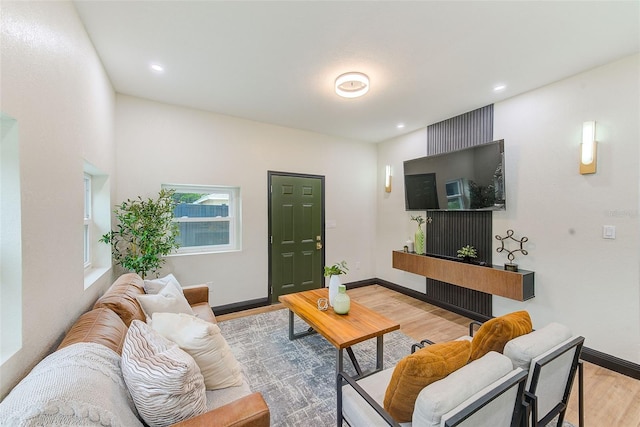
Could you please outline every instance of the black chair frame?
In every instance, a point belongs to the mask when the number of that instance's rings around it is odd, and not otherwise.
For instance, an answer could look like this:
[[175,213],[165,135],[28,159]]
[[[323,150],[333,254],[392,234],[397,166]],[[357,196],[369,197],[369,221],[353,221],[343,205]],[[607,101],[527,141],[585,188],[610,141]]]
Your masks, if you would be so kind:
[[342,423],[344,419],[342,412],[342,386],[345,382],[355,390],[367,403],[370,406],[383,418],[386,423],[393,427],[400,427],[400,424],[393,419],[389,413],[385,411],[383,407],[381,406],[370,396],[366,392],[360,385],[358,385],[355,379],[344,372],[340,371],[337,375],[337,426],[342,427]]

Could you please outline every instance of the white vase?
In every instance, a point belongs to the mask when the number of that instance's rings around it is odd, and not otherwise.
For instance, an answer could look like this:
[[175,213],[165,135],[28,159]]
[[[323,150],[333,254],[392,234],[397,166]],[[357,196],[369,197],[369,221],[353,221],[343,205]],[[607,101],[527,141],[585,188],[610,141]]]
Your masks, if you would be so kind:
[[332,275],[331,277],[330,275],[329,288],[329,303],[332,308],[333,306],[333,300],[338,293],[338,288],[341,283],[340,276],[338,275]]

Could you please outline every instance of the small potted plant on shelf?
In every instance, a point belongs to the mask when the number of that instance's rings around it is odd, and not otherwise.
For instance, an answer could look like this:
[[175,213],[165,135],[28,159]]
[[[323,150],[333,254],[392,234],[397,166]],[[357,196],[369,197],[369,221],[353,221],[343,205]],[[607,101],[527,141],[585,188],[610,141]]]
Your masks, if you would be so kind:
[[463,259],[465,262],[469,262],[473,259],[477,258],[477,251],[473,246],[467,245],[457,251],[457,255],[458,257]]
[[343,274],[347,274],[348,268],[345,260],[342,261],[331,266],[324,266],[324,276],[329,278],[329,304],[333,307],[333,299],[338,293],[338,288],[341,283],[339,276]]

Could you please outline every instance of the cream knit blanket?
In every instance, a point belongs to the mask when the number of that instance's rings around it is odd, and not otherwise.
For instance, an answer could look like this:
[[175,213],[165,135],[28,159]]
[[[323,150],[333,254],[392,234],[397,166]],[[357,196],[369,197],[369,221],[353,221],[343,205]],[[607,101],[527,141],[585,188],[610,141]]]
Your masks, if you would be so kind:
[[120,365],[120,356],[103,345],[92,343],[78,343],[52,353],[44,359],[22,380],[0,404],[0,425],[7,426],[112,426],[134,427],[142,426],[133,402],[122,377]]

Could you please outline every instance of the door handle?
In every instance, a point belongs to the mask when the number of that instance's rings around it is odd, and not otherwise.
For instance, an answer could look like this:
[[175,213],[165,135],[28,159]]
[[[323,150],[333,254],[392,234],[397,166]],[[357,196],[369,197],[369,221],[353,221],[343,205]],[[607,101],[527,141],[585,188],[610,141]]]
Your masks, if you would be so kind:
[[322,249],[323,246],[322,243],[318,242],[316,244],[316,249],[318,250]]

